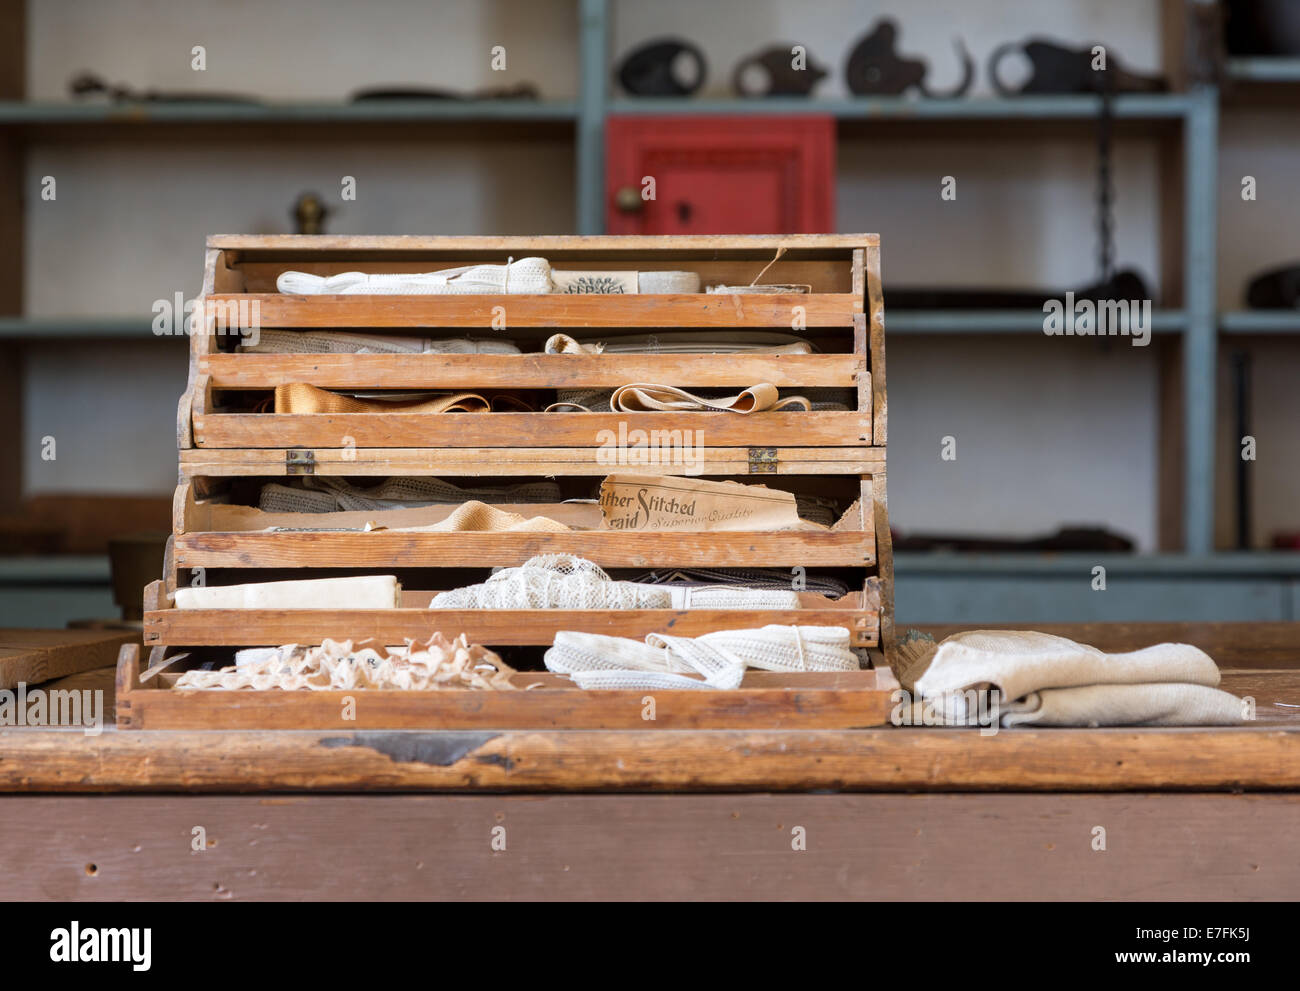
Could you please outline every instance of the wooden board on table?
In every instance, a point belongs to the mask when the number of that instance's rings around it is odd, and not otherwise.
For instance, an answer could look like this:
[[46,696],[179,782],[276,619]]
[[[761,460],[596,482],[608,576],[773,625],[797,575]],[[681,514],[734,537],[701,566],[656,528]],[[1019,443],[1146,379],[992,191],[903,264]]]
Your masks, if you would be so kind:
[[11,690],[21,683],[31,685],[114,664],[120,647],[125,644],[140,644],[139,632],[108,632],[101,630],[33,629],[0,629],[0,690]]

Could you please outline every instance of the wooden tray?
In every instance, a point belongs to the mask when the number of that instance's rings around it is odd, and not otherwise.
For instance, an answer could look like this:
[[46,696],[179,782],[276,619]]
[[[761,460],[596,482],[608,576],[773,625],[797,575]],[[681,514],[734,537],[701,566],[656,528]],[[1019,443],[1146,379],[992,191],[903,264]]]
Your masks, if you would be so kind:
[[451,610],[426,608],[434,592],[403,590],[401,608],[377,610],[284,610],[178,609],[162,603],[163,583],[155,581],[147,592],[143,642],[148,646],[276,646],[289,643],[319,643],[324,639],[386,639],[389,644],[400,644],[407,640],[425,640],[438,631],[451,639],[463,633],[472,641],[492,647],[519,645],[551,645],[557,631],[567,630],[641,639],[654,632],[692,637],[723,629],[749,629],[768,624],[841,626],[850,630],[853,646],[872,647],[879,645],[879,608],[861,592],[852,592],[836,601],[814,593],[800,593],[801,608],[794,610],[697,609],[581,610],[543,609],[487,609]]
[[[539,685],[529,690],[496,692],[461,689],[426,692],[380,691],[176,690],[172,686],[179,675],[165,671],[142,684],[140,646],[124,645],[119,656],[116,687],[117,723],[121,729],[337,729],[343,731],[374,729],[577,729],[852,729],[889,724],[897,683],[888,667],[854,672],[804,673],[749,672],[737,690],[583,691],[563,677],[549,672],[520,672],[515,680],[522,685]],[[150,659],[154,664],[162,659],[161,648],[155,648]],[[655,719],[646,716],[652,698]]]
[[[843,625],[879,670],[846,674],[751,675],[738,692],[676,692],[656,726],[875,726],[887,720],[893,577],[885,488],[887,414],[879,240],[874,234],[761,237],[541,237],[511,238],[223,236],[209,237],[202,293],[191,327],[189,378],[178,409],[179,478],[163,580],[146,588],[144,642],[160,661],[169,651],[371,638],[390,643],[426,639],[435,631],[495,647],[549,645],[560,629],[641,638],[654,631],[691,635],[774,624]],[[566,497],[591,489],[580,480],[612,473],[697,475],[771,485],[804,495],[829,490],[844,501],[845,516],[830,530],[705,533],[625,532],[579,529],[565,533],[352,531],[356,519],[278,525],[214,507],[247,505],[258,484],[291,476],[477,478],[496,485],[523,478],[557,478]],[[607,569],[722,568],[832,568],[853,590],[839,601],[805,593],[799,610],[429,610],[432,591],[406,591],[400,608],[388,610],[176,610],[175,590],[194,579],[213,584],[344,573],[396,573],[416,588],[447,588],[549,552],[578,554]],[[848,410],[741,414],[722,412],[412,414],[408,413],[286,414],[255,412],[279,385],[298,382],[331,389],[535,390],[536,402],[561,389],[615,387],[637,381],[737,390],[768,381],[783,391],[843,389]],[[809,286],[808,294],[688,294],[437,296],[292,296],[275,292],[282,272],[421,272],[536,255],[566,270],[692,270],[705,285],[764,283]],[[637,693],[585,693],[546,673],[543,689],[525,692],[368,693],[378,726],[642,727]],[[329,693],[171,692],[168,673],[140,687],[138,657],[124,670],[124,726],[337,726],[339,706]],[[271,328],[365,330],[412,336],[501,336],[518,342],[524,354],[261,354],[232,350],[232,334]],[[538,352],[557,330],[594,339],[721,328],[794,332],[818,346],[813,354],[649,354],[549,355]],[[689,430],[697,441],[692,465],[609,463],[606,437],[669,436]]]

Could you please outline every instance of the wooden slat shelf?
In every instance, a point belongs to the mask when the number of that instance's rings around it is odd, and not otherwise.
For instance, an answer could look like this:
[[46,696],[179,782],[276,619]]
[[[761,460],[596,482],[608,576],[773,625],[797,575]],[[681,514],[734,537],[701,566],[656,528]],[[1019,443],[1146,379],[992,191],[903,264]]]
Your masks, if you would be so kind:
[[[463,633],[473,642],[491,645],[551,645],[557,631],[567,630],[641,639],[652,631],[690,637],[724,629],[747,629],[755,627],[755,614],[745,610],[446,610],[405,608],[389,610],[210,610],[162,609],[145,612],[144,642],[149,645],[271,646],[289,643],[315,643],[325,638],[357,641],[368,639],[397,644],[406,640],[423,641],[439,631],[451,639]],[[764,610],[761,624],[846,626],[858,646],[877,646],[879,617],[877,611],[828,606],[795,610]]]
[[367,414],[290,414],[194,413],[193,438],[198,448],[340,448],[350,443],[359,448],[530,447],[539,442],[552,446],[597,448],[603,443],[601,432],[666,431],[692,429],[708,445],[769,446],[779,439],[796,438],[803,444],[820,448],[841,443],[871,444],[871,413],[850,411],[783,411],[744,415],[724,412],[664,413],[605,413]]
[[[369,639],[389,644],[426,640],[436,632],[493,647],[545,647],[564,629],[642,639],[653,631],[688,636],[774,624],[843,627],[852,646],[870,651],[875,671],[751,675],[738,691],[669,691],[671,715],[656,722],[682,728],[871,726],[885,722],[891,707],[892,567],[885,496],[886,432],[883,307],[876,235],[795,235],[778,237],[452,238],[409,236],[225,236],[210,238],[203,292],[193,327],[189,381],[178,413],[179,484],[164,578],[145,591],[145,636],[151,658],[123,655],[119,663],[119,721],[128,727],[332,727],[339,721],[337,693],[174,691],[175,671],[139,684],[139,671],[167,659],[169,651]],[[415,517],[386,513],[389,529],[359,530],[358,513],[266,514],[250,509],[261,480],[301,477],[575,478],[560,489],[567,496],[592,490],[575,480],[617,473],[737,479],[794,494],[829,491],[840,503],[837,527],[749,532],[604,530],[596,507],[527,501],[510,511],[546,516],[549,505],[571,530],[429,532],[399,527]],[[427,607],[434,593],[405,590],[395,609],[184,610],[173,608],[178,584],[201,569],[221,583],[256,581],[256,575],[391,574],[449,589],[490,567],[512,567],[539,556],[568,554],[608,569],[708,568],[834,569],[853,589],[840,601],[803,593],[799,609],[435,610]],[[263,392],[298,382],[324,389],[502,391],[539,390],[546,403],[561,388],[612,389],[637,382],[734,391],[769,382],[785,396],[816,389],[841,389],[850,408],[841,411],[425,414],[413,413],[286,414],[251,411]],[[557,270],[690,270],[706,285],[747,284],[763,273],[768,284],[809,286],[810,293],[301,296],[272,292],[282,272],[418,272],[541,256]],[[359,710],[370,728],[631,728],[641,725],[641,691],[586,693],[565,679],[540,674],[544,687],[518,692],[366,692]],[[271,329],[393,330],[423,337],[469,327],[517,341],[531,353],[504,355],[254,353],[229,347],[232,332]],[[537,352],[550,329],[602,328],[601,340],[629,333],[758,328],[805,334],[821,351],[802,355],[744,353],[552,355]]]
[[[643,474],[689,474],[693,472],[681,464],[612,463],[600,447],[445,448],[313,448],[313,474],[341,476],[441,475],[462,476],[603,475],[615,470],[628,470]],[[222,477],[249,475],[280,477],[292,474],[287,463],[290,452],[303,453],[297,448],[213,448],[208,446],[181,451],[180,474],[186,478],[203,476]],[[775,475],[876,474],[885,469],[885,448],[874,447],[773,447],[770,465]],[[692,467],[700,475],[747,475],[753,470],[752,447],[703,447],[698,450],[699,459]]]
[[635,382],[670,383],[680,387],[723,386],[746,388],[762,381],[780,387],[853,387],[859,378],[859,359],[853,354],[789,354],[781,355],[719,354],[655,355],[615,354],[583,355],[537,354],[502,355],[494,354],[211,354],[200,360],[200,370],[210,375],[213,389],[265,389],[289,383],[306,383],[324,388],[358,388],[501,389],[595,387],[615,388]]
[[218,293],[205,297],[205,314],[214,316],[222,329],[267,328],[489,328],[504,318],[508,327],[789,328],[797,313],[806,327],[852,327],[854,313],[861,313],[861,299],[852,294],[730,294],[540,295],[287,295],[276,293]]
[[[125,648],[119,665],[117,704],[119,727],[137,729],[178,729],[194,726],[196,707],[202,707],[205,729],[336,729],[352,731],[379,728],[636,730],[645,727],[643,692],[595,691],[555,688],[555,678],[523,672],[515,680],[525,685],[539,683],[542,687],[524,691],[475,692],[454,690],[422,692],[378,691],[361,692],[317,691],[287,693],[275,691],[221,692],[228,704],[211,705],[213,692],[148,688],[132,682],[132,664],[138,676],[139,648]],[[656,698],[655,726],[660,729],[699,729],[723,724],[735,727],[852,729],[879,725],[888,721],[891,691],[898,685],[888,669],[851,672],[778,674],[752,671],[739,689],[660,692]],[[284,704],[291,693],[293,705]]]
[[381,568],[515,566],[538,554],[572,553],[585,557],[604,567],[707,567],[722,561],[733,567],[817,565],[863,567],[875,564],[874,535],[869,531],[724,532],[628,532],[620,531],[416,533],[382,530],[362,533],[300,532],[248,533],[187,533],[174,536],[177,567],[271,568],[332,566]]

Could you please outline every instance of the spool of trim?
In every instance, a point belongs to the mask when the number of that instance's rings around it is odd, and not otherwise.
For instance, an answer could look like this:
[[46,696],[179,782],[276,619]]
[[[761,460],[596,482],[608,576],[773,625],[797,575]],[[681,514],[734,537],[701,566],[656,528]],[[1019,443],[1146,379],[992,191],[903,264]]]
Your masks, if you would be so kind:
[[701,286],[699,273],[687,271],[643,271],[638,274],[638,292],[645,294],[678,294],[699,293]]

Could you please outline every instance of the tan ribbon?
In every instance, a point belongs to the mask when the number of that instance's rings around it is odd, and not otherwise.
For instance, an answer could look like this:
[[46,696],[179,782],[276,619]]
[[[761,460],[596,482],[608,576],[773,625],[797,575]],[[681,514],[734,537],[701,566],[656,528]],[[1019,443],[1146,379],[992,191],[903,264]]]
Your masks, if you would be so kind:
[[403,413],[487,412],[491,408],[488,399],[473,393],[460,393],[426,399],[388,401],[384,400],[360,399],[335,393],[304,383],[291,383],[276,387],[274,409],[277,414]]
[[506,532],[511,531],[546,532],[568,532],[571,528],[565,524],[544,516],[527,517],[477,501],[470,501],[461,505],[448,517],[434,524],[402,528],[409,531],[433,532],[476,531]]
[[761,383],[749,388],[734,396],[710,399],[697,396],[679,388],[658,384],[634,383],[618,388],[612,395],[610,405],[613,410],[623,412],[652,411],[698,411],[702,410],[725,411],[747,414],[755,412],[791,409],[809,410],[812,404],[805,398],[798,395],[780,399],[778,390],[773,384]]

